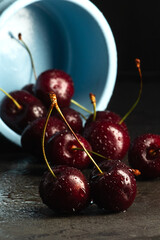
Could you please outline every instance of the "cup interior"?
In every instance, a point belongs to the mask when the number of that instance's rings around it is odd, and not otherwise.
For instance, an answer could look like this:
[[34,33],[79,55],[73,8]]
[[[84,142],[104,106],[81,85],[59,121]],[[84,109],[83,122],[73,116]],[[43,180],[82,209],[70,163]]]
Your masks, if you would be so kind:
[[[37,76],[42,72],[48,69],[54,68],[61,69],[68,73],[72,78],[74,82],[75,92],[73,99],[77,101],[92,111],[92,106],[89,97],[89,93],[95,93],[97,101],[97,110],[104,110],[107,106],[113,91],[116,79],[117,69],[117,53],[114,38],[111,30],[105,18],[95,5],[89,1],[83,0],[55,0],[27,1],[21,0],[14,3],[4,11],[0,18],[0,87],[8,92],[20,89],[26,84],[35,82],[30,60],[28,53],[24,48],[17,40],[18,33],[22,34],[23,39],[29,47],[32,53],[36,70]],[[0,132],[6,137],[20,146],[20,136],[7,127],[4,122],[0,119]],[[0,92],[0,100],[4,97],[4,93]],[[77,111],[84,111],[79,109]],[[78,108],[72,105],[76,109]]]

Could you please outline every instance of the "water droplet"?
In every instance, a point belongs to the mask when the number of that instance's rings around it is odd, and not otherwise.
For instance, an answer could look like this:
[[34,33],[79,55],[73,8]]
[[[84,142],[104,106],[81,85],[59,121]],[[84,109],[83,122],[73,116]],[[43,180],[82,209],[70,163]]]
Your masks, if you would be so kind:
[[92,199],[90,202],[91,205],[94,203]]

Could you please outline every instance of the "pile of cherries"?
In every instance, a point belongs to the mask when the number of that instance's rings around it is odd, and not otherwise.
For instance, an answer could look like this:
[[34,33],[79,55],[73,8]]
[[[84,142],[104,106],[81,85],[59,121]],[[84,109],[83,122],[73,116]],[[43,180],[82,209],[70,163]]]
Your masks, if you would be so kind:
[[[160,136],[152,134],[145,134],[138,137],[130,145],[130,138],[127,126],[119,115],[113,112],[106,110],[96,112],[95,106],[96,102],[93,103],[94,110],[83,123],[81,114],[70,107],[74,91],[74,84],[71,76],[61,70],[53,69],[41,73],[36,80],[35,84],[30,84],[24,87],[20,90],[13,91],[3,98],[0,104],[0,116],[7,125],[16,132],[21,135],[21,143],[24,150],[36,157],[40,163],[45,160],[48,168],[42,177],[39,187],[39,194],[44,204],[58,213],[76,213],[86,208],[91,202],[108,212],[119,212],[128,209],[134,201],[137,189],[135,176],[141,173],[140,177],[145,179],[159,177],[160,173]],[[130,166],[126,165],[123,160],[128,153],[128,161]]]

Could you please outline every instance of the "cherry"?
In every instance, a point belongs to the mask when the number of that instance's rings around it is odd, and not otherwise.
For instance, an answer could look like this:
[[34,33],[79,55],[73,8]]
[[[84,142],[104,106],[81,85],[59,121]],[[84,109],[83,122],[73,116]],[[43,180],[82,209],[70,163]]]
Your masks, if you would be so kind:
[[94,122],[105,120],[107,120],[111,122],[113,122],[120,125],[128,134],[128,130],[126,124],[124,122],[124,118],[122,122],[122,118],[117,114],[108,110],[100,111],[96,111],[96,96],[94,94],[90,93],[90,97],[94,112],[89,116],[85,123],[85,125],[83,129],[83,134],[85,137],[89,137],[90,134],[94,128],[95,125]]
[[136,180],[132,171],[128,166],[119,160],[106,160],[99,164],[99,166],[103,172],[104,173],[100,174],[95,166],[91,173],[89,183],[90,183],[91,193],[91,197],[93,198],[93,202],[97,204],[100,208],[104,209],[109,212],[118,212],[126,210],[131,206],[136,196]]
[[[93,104],[94,109],[94,113],[89,119],[86,123],[86,125],[83,131],[83,135],[90,143],[92,147],[95,152],[99,153],[109,159],[118,159],[122,160],[123,156],[124,157],[128,150],[130,143],[130,138],[125,124],[124,123],[125,120],[129,115],[135,108],[139,101],[142,93],[142,75],[140,65],[140,61],[139,59],[135,59],[136,65],[137,68],[139,73],[140,79],[140,88],[137,100],[135,102],[130,109],[124,116],[121,120],[120,118],[113,113],[113,114],[104,111],[99,113],[96,112],[96,102],[95,95],[90,94],[90,97]],[[110,115],[110,120],[103,120],[103,116],[106,119],[107,115]]]
[[94,131],[95,125],[97,125],[97,122],[99,122],[104,120],[118,124],[119,124],[119,126],[121,126],[124,130],[125,131],[126,131],[129,135],[127,126],[124,121],[120,124],[119,123],[122,118],[117,114],[113,112],[108,110],[103,110],[105,111],[97,111],[96,114],[96,118],[94,122],[93,119],[94,114],[91,114],[88,118],[82,131],[82,135],[87,139],[89,138],[92,131]]
[[[18,90],[12,92],[3,98],[1,102],[0,109],[0,115],[3,121],[12,129],[16,132],[20,134],[21,134],[25,127],[33,121],[38,118],[45,116],[47,112],[46,108],[42,103],[41,101],[31,94],[30,93],[23,90]],[[17,102],[19,106],[16,106],[18,105],[14,103]]]
[[97,121],[106,120],[114,122],[121,125],[126,131],[128,131],[127,128],[126,124],[125,124],[123,120],[121,123],[122,118],[117,114],[108,110],[100,111],[96,111],[96,96],[94,94],[90,93],[90,96],[91,102],[93,106],[93,110],[94,110],[92,114],[90,115],[86,121],[85,126],[85,128],[91,124],[92,122]]
[[70,105],[70,101],[73,95],[74,91],[74,87],[72,79],[68,74],[61,70],[55,69],[50,69],[40,74],[35,84],[35,95],[39,98],[48,106],[50,105],[50,101],[49,94],[50,92],[54,92],[57,96],[58,101],[60,106],[63,107],[69,106]]
[[105,120],[102,121],[92,122],[92,126],[94,126],[89,133],[85,135],[86,139],[88,140],[92,147],[93,151],[94,151],[102,155],[108,159],[112,159],[115,160],[119,159],[122,160],[126,154],[128,150],[130,143],[130,138],[127,132],[118,124]]
[[139,169],[141,173],[141,177],[147,179],[155,178],[160,176],[160,135],[154,134],[146,133],[135,138],[129,150],[128,155],[128,161],[131,167]]
[[[68,107],[63,107],[65,108],[61,108],[61,110],[63,114],[67,121],[75,132],[80,133],[82,132],[82,128],[83,128],[82,124],[82,120],[79,112],[78,112],[72,108]],[[59,118],[62,119],[59,113],[57,111],[54,115]]]
[[[46,117],[42,117],[44,118],[40,118],[34,121],[23,130],[21,137],[21,142],[22,146],[24,149],[25,150],[31,154],[42,159],[43,154],[42,156],[41,140],[44,127],[46,121]],[[63,130],[67,130],[67,127],[63,121],[55,117],[50,117],[45,134],[45,141],[47,142],[49,139],[51,137],[58,132],[62,131]]]
[[[119,122],[120,122],[122,118],[116,113],[108,110],[103,110],[105,111],[97,111],[96,113],[96,117],[95,121],[107,120],[115,123],[119,124]],[[85,124],[84,130],[85,129],[91,124],[92,121],[93,123],[93,118],[94,114],[91,114],[88,118]],[[121,124],[121,128],[122,126],[124,130],[128,131],[127,124],[126,126],[125,122],[122,122]]]
[[[46,146],[48,159],[52,164],[61,165],[65,165],[74,167],[82,170],[88,167],[91,161],[88,155],[83,151],[78,150],[75,148],[81,148],[81,146],[77,141],[73,135],[72,133],[63,131],[55,135],[51,138],[49,140]],[[84,145],[87,150],[91,151],[92,149],[90,145],[85,138],[83,138],[80,134],[76,134],[80,142]]]
[[57,166],[53,169],[56,176],[54,178],[50,171],[45,172],[42,178],[39,186],[39,190],[40,196],[44,204],[45,204],[51,209],[57,213],[68,213],[66,214],[76,213],[81,211],[87,207],[90,202],[90,190],[89,185],[85,177],[81,171],[75,168],[61,165],[62,166]]
[[27,91],[28,92],[33,95],[34,95],[34,84],[31,83],[26,85],[21,89]]

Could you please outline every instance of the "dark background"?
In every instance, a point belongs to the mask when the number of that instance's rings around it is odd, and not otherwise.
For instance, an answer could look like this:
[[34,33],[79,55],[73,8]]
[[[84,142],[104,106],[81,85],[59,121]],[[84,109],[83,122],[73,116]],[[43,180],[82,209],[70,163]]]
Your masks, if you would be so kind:
[[135,62],[135,58],[139,58],[141,61],[141,65],[143,84],[142,93],[140,101],[133,112],[126,120],[129,130],[131,138],[131,141],[138,135],[149,132],[152,133],[160,134],[160,112],[159,108],[160,98],[160,1],[156,0],[151,1],[142,1],[138,0],[132,1],[123,0],[119,1],[91,0],[101,11],[104,15],[110,26],[114,36],[117,48],[118,56],[118,70],[115,88],[109,104],[107,108],[123,116],[130,108],[137,98],[139,90],[139,77]]
[[[159,128],[160,113],[159,109],[160,97],[159,91],[160,87],[160,59],[159,55],[160,51],[160,1],[157,0],[152,2],[147,2],[136,0],[132,1],[124,0],[119,1],[91,0],[100,10],[104,15],[110,26],[114,36],[117,48],[118,56],[118,70],[115,88],[110,102],[108,106],[108,109],[117,113],[122,116],[127,112],[138,96],[139,86],[139,79],[138,72],[135,65],[135,58],[139,58],[141,61],[141,65],[143,80],[143,88],[141,100],[133,113],[128,117],[127,122],[130,132],[132,138],[141,133],[148,132],[160,133]],[[21,151],[23,150],[10,142],[0,134],[0,152],[6,152],[6,149],[12,151]]]
[[133,74],[135,71],[134,59],[138,57],[143,64],[143,72],[144,76],[151,74],[158,76],[160,75],[160,60],[159,56],[160,50],[160,1],[156,0],[150,1],[144,1],[136,0],[132,1],[124,0],[119,1],[91,0],[102,12],[106,18],[112,30],[116,42],[118,54],[118,68],[119,74],[124,75]]

